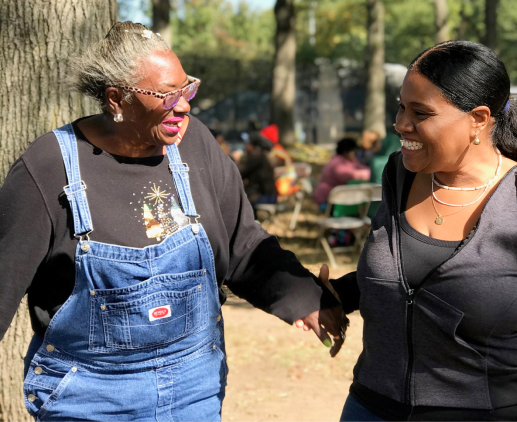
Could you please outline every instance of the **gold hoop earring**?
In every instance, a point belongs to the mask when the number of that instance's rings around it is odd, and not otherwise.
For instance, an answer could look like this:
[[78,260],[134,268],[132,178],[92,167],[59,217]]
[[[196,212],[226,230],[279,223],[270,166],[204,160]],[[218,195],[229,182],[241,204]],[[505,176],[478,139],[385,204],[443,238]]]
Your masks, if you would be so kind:
[[479,140],[477,133],[475,139],[473,142],[474,145],[480,145],[481,141],[480,143],[480,138]]

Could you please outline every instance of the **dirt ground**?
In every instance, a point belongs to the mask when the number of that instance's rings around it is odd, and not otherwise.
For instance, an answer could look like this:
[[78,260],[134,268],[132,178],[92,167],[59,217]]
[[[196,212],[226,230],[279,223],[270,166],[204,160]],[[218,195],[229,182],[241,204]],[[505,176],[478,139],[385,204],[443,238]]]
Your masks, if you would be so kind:
[[[340,353],[334,358],[330,358],[329,349],[322,345],[312,331],[308,333],[288,325],[279,319],[254,308],[246,302],[231,296],[223,308],[225,325],[227,354],[230,370],[223,411],[223,421],[338,421],[352,378],[352,369],[362,348],[362,320],[358,312],[350,315],[350,325],[345,343]],[[316,228],[315,221],[318,217],[308,203],[308,212],[302,213],[296,231],[292,232],[287,229],[291,213],[284,213],[264,225],[267,230],[277,235],[283,247],[292,250],[306,267],[317,274],[321,264],[328,262],[322,248],[315,248]],[[351,262],[343,268],[331,271],[331,278],[336,278],[355,269],[355,262]]]

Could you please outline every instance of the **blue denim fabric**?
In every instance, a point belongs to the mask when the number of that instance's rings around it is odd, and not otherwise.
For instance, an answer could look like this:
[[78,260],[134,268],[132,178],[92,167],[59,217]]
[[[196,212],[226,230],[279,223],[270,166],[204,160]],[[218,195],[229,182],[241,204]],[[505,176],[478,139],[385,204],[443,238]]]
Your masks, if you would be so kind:
[[351,421],[382,421],[384,420],[370,412],[355,399],[349,394],[346,401],[340,418],[340,422]]
[[[66,421],[77,420],[116,421],[219,421],[225,391],[227,368],[224,347],[224,336],[213,255],[206,233],[200,224],[194,223],[169,236],[162,243],[142,248],[132,248],[96,242],[83,235],[93,229],[84,190],[76,193],[72,188],[68,194],[73,211],[76,234],[81,236],[76,251],[76,278],[73,293],[51,320],[42,343],[33,356],[24,383],[25,404],[30,414],[38,420]],[[60,128],[58,137],[71,186],[81,186],[75,136],[71,127]],[[196,213],[188,185],[188,175],[182,166],[171,166],[173,177],[183,208],[194,218]],[[170,163],[181,163],[178,148],[174,145],[167,148]],[[150,315],[157,311],[171,316],[155,319]]]

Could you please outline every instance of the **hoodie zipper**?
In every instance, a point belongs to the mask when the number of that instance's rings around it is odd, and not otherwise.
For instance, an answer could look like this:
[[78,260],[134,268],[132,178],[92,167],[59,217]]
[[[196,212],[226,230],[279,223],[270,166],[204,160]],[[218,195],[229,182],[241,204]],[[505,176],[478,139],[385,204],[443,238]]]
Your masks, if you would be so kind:
[[406,292],[405,303],[406,301],[406,336],[408,355],[408,363],[406,369],[404,395],[404,401],[407,405],[411,405],[411,376],[413,368],[413,337],[412,328],[413,306],[415,290],[410,287],[404,272],[403,261],[401,250],[401,240],[399,230],[399,221],[397,208],[396,197],[388,177],[386,179],[390,188],[392,199],[392,206],[395,224],[395,231],[401,275],[403,285]]

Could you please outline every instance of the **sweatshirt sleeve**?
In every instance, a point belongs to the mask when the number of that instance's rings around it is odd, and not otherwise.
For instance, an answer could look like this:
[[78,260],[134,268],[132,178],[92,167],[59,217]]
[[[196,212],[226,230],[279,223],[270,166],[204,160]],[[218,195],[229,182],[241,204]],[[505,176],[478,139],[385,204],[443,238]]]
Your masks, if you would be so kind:
[[0,266],[1,270],[0,275],[0,340],[4,336],[16,312],[21,300],[30,286],[38,267],[47,254],[51,237],[52,225],[45,203],[36,184],[22,159],[18,159],[13,165],[0,189]]
[[354,272],[349,273],[336,280],[329,280],[332,286],[340,298],[343,311],[347,314],[359,309],[360,292],[357,281],[357,274],[354,270]]
[[254,219],[252,208],[244,192],[242,181],[236,165],[229,159],[219,162],[219,170],[215,170],[223,182],[224,189],[219,197],[219,204],[230,242],[229,247],[229,264],[224,283],[238,296],[246,300],[256,307],[274,315],[290,324],[314,311],[339,305],[328,289],[321,285],[318,279],[302,266],[293,253],[281,248],[276,238],[265,231]]

